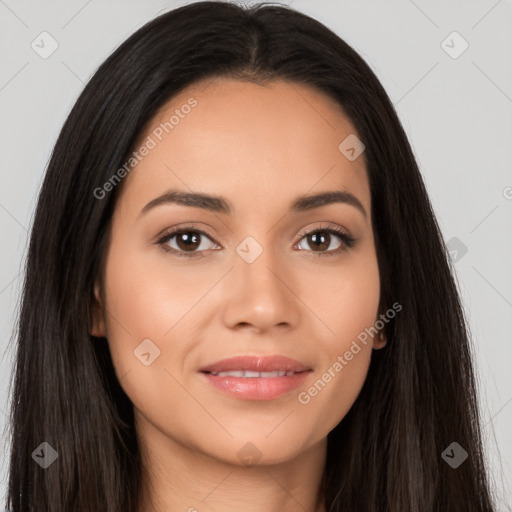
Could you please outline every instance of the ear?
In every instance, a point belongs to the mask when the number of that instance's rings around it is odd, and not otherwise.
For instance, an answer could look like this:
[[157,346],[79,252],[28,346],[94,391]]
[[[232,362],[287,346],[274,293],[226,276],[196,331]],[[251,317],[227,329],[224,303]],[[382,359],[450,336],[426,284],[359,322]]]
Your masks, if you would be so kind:
[[373,349],[378,350],[382,348],[386,345],[387,341],[384,334],[382,329],[374,339],[373,342]]
[[104,306],[102,302],[100,289],[100,285],[98,281],[96,281],[94,287],[94,297],[91,306],[91,323],[90,334],[95,337],[106,337],[106,331],[104,310]]
[[[386,337],[384,333],[384,328],[383,328],[378,331],[377,335],[373,338],[373,347],[375,350],[379,350],[385,347],[387,342]],[[377,317],[376,321],[376,323],[379,318],[381,318],[384,313],[385,316],[385,310],[379,303],[379,313]]]

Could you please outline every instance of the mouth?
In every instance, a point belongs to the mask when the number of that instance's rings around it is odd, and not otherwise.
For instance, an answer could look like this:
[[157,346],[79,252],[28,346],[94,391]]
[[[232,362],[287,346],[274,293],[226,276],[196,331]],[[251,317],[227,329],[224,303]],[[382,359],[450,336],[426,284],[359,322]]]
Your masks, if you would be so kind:
[[239,377],[245,376],[248,377],[256,377],[261,376],[256,374],[261,374],[265,377],[285,376],[283,375],[267,375],[275,372],[298,373],[311,370],[309,366],[289,357],[279,355],[271,356],[263,356],[243,355],[221,360],[207,366],[201,368],[200,371],[215,374],[238,372],[243,372],[249,375],[233,375]]
[[312,372],[312,368],[296,360],[282,356],[240,356],[222,360],[200,369],[200,373],[204,375],[208,383],[223,394],[242,400],[272,400],[280,397],[288,393],[302,384],[308,375]]
[[261,372],[245,370],[236,370],[234,371],[210,372],[204,372],[215,376],[226,377],[254,378],[271,378],[289,376],[293,375],[296,373],[303,373],[301,372],[288,371],[282,370],[265,372]]

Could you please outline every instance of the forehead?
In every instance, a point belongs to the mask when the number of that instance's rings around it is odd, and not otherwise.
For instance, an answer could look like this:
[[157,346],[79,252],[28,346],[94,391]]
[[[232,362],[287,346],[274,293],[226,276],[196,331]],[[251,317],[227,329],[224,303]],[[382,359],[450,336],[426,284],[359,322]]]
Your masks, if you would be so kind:
[[364,154],[352,161],[338,148],[347,137],[357,135],[355,128],[336,102],[309,86],[282,81],[263,84],[227,79],[217,79],[213,81],[197,83],[185,89],[162,106],[140,135],[135,151],[145,145],[150,148],[126,178],[121,198],[133,208],[146,203],[167,189],[204,192],[230,197],[236,211],[249,208],[260,213],[267,211],[272,204],[289,202],[298,195],[336,189],[349,191],[357,196],[370,213],[370,197],[365,165]]

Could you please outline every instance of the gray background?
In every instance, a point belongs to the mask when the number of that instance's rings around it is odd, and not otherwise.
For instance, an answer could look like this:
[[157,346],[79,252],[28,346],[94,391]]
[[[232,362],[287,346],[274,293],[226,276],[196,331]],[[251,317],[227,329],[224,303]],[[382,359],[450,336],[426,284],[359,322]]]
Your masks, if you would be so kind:
[[[382,2],[288,0],[289,5],[318,19],[339,34],[363,56],[380,79],[394,103],[414,149],[446,242],[451,251],[473,337],[479,383],[484,440],[495,485],[500,499],[499,511],[512,510],[512,385],[512,343],[510,326],[512,314],[512,4],[510,0],[430,2],[423,0],[401,0]],[[157,14],[188,2],[164,1],[31,1],[0,0],[0,97],[1,121],[0,222],[2,251],[0,261],[0,428],[4,429],[9,402],[8,387],[13,358],[11,336],[20,294],[22,265],[38,190],[55,140],[69,110],[95,69],[126,37]],[[5,495],[9,441],[7,435],[2,438],[0,509]],[[47,31],[59,46],[53,54],[43,59],[31,46],[33,40],[39,52],[50,50],[52,41],[40,33]],[[466,40],[469,46],[460,56]],[[451,35],[456,30],[463,39]]]

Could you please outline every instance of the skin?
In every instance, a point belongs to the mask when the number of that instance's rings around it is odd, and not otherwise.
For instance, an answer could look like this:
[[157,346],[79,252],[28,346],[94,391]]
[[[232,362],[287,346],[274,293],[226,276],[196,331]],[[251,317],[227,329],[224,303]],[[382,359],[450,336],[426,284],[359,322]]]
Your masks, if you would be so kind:
[[[173,510],[191,511],[325,511],[319,490],[326,454],[326,435],[342,420],[354,402],[365,380],[373,349],[382,348],[386,339],[377,335],[307,404],[300,403],[296,395],[312,386],[362,332],[379,318],[380,282],[371,221],[371,200],[364,155],[351,162],[337,149],[342,140],[357,132],[337,103],[308,86],[277,81],[265,85],[219,78],[209,83],[195,83],[163,106],[140,136],[140,142],[192,96],[199,102],[126,177],[114,212],[103,272],[96,282],[91,334],[107,338],[119,382],[133,403],[144,462],[144,498],[138,512]],[[279,398],[266,401],[243,400],[226,396],[205,382],[198,370],[207,364],[240,354],[289,356],[313,368],[303,386]],[[234,206],[232,215],[176,204],[162,204],[141,215],[142,207],[171,188],[225,197]],[[201,257],[180,257],[166,251],[155,240],[164,230],[190,222],[210,236],[200,238]],[[334,203],[298,213],[290,213],[290,203],[299,196],[335,190],[349,191],[359,199],[367,216],[350,204]],[[300,230],[313,231],[327,225],[344,227],[357,241],[354,246],[329,257],[320,255],[344,245],[335,234],[319,252]],[[235,250],[248,235],[254,238],[264,251],[253,263],[247,263]],[[147,338],[160,349],[160,355],[147,367],[134,356],[134,349]],[[254,466],[246,466],[237,452],[250,441],[261,457]],[[187,250],[177,235],[166,244],[177,250]]]

